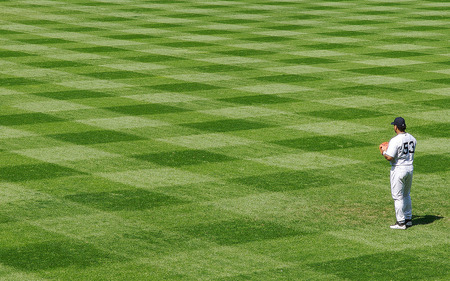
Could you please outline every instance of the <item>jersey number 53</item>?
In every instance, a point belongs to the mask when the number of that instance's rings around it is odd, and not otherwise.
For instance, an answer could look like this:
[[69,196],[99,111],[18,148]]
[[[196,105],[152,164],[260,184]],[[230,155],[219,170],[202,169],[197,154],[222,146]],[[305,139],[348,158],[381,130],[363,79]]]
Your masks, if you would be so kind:
[[413,141],[408,142],[410,143],[407,142],[403,143],[403,154],[414,153],[415,151],[415,146]]

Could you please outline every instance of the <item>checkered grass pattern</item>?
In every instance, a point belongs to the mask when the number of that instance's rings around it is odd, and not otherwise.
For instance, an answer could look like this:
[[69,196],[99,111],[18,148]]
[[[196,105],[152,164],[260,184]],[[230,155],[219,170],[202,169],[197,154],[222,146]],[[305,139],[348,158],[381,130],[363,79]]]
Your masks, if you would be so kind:
[[[442,0],[368,1],[175,0],[171,1],[145,0],[2,0],[0,4],[0,276],[4,280],[429,280],[449,279],[448,203],[449,149],[449,4]],[[390,122],[397,116],[403,116],[419,142],[413,188],[414,227],[403,233],[393,232],[388,227],[395,215],[389,194],[388,165],[378,153],[377,145],[393,136]]]

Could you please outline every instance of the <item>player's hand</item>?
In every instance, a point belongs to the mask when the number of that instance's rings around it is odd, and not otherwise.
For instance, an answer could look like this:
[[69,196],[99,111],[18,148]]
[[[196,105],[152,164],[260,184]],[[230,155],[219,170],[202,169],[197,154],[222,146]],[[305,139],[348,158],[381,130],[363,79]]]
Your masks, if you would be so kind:
[[382,155],[384,151],[385,152],[387,150],[389,142],[388,144],[388,142],[384,142],[380,144],[379,147],[380,152]]

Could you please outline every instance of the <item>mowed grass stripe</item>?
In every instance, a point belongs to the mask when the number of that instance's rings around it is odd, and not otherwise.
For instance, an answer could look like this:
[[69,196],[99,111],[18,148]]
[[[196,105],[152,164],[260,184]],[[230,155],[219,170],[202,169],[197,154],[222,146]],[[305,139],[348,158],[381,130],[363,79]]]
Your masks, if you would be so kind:
[[[0,219],[0,263],[5,267],[1,274],[3,279],[106,280],[343,280],[447,279],[448,242],[442,239],[448,230],[447,186],[448,148],[444,145],[448,128],[446,89],[448,84],[445,39],[448,35],[446,7],[441,1],[377,2],[345,1],[228,1],[212,2],[170,1],[58,2],[51,0],[44,3],[0,1],[4,24],[0,29],[0,65],[4,70],[0,76],[0,179],[2,189]],[[418,140],[413,188],[414,226],[405,232],[393,232],[388,228],[395,218],[389,191],[389,164],[379,155],[378,144],[394,136],[390,122],[398,115],[406,118],[409,130]]]

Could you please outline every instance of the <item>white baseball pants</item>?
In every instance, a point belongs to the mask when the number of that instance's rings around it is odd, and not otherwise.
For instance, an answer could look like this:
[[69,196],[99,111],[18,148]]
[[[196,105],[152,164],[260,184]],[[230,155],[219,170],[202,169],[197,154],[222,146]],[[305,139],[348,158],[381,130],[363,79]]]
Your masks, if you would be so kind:
[[406,219],[412,219],[412,204],[410,194],[412,184],[413,172],[413,168],[412,164],[407,166],[393,166],[391,169],[390,174],[391,192],[394,203],[395,208],[396,218],[399,223],[404,223]]

